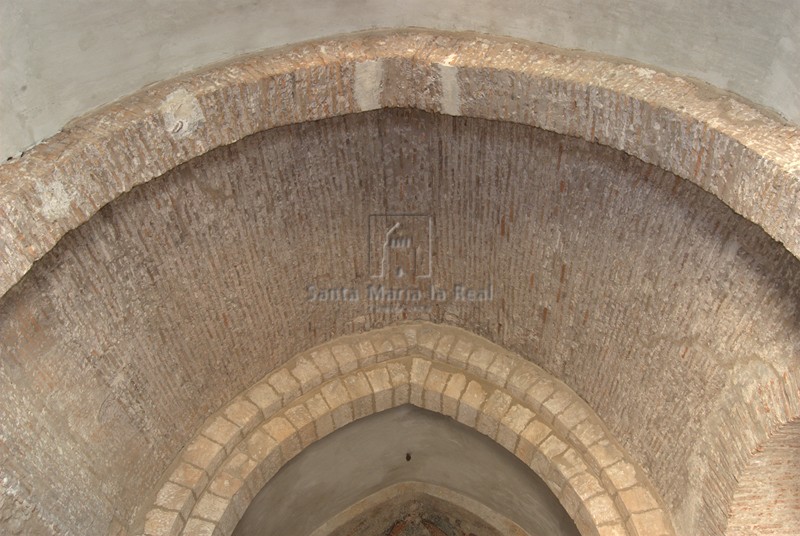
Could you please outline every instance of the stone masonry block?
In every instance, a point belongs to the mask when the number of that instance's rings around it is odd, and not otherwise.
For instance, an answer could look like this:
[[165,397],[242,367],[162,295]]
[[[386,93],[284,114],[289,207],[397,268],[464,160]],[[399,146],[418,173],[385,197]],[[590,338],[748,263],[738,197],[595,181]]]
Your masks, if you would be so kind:
[[285,417],[277,416],[264,423],[263,430],[267,433],[279,444],[283,458],[284,464],[290,460],[302,450],[299,435],[297,431],[291,423]]
[[589,463],[594,465],[596,470],[601,470],[615,463],[623,458],[621,451],[614,445],[610,443],[606,438],[597,442],[589,448],[589,456],[587,460]]
[[456,419],[459,401],[467,384],[467,379],[465,375],[461,373],[455,373],[450,376],[442,397],[442,413]]
[[[608,494],[604,493],[592,498],[585,503],[586,509],[591,517],[593,524],[598,525],[613,524],[617,524],[621,523],[620,516],[613,502]],[[638,534],[652,534],[651,532],[645,531]]]
[[245,439],[243,448],[247,455],[253,459],[256,463],[260,463],[269,455],[274,451],[278,450],[280,445],[265,429],[269,421],[255,430]]
[[188,446],[182,458],[191,464],[204,470],[209,474],[213,474],[217,467],[224,457],[225,453],[222,446],[203,436],[199,436]]
[[[480,378],[486,378],[489,367],[494,360],[496,356],[495,352],[485,347],[476,347],[469,356],[467,362],[467,371],[475,375]],[[457,344],[456,351],[458,348]]]
[[515,452],[519,437],[521,433],[528,424],[534,418],[534,414],[525,407],[518,404],[512,404],[500,421],[498,429],[497,442],[512,453]]
[[205,471],[184,461],[180,463],[170,476],[170,481],[187,488],[191,489],[196,498],[208,483],[208,476]]
[[224,409],[224,416],[229,420],[241,428],[243,436],[248,434],[256,425],[262,421],[263,415],[260,409],[251,402],[247,400],[244,396],[239,396]]
[[197,517],[215,523],[219,521],[224,513],[229,501],[223,498],[212,494],[207,491],[199,498],[191,517]]
[[300,383],[285,367],[281,367],[270,374],[267,378],[268,383],[281,395],[284,406],[293,400],[301,395],[301,388]]
[[521,364],[513,370],[506,383],[506,387],[511,395],[521,400],[527,400],[527,395],[530,389],[541,379],[541,374],[531,365]]
[[311,359],[317,367],[322,375],[324,381],[339,375],[339,367],[329,347],[322,347],[310,352]]
[[157,493],[155,501],[155,505],[166,510],[171,510],[179,512],[184,520],[188,519],[195,502],[194,496],[191,490],[171,482],[166,482]]
[[286,409],[284,413],[286,418],[290,421],[293,427],[297,430],[301,444],[304,449],[317,440],[315,425],[314,420],[307,408],[301,404],[296,404]]
[[477,421],[477,427],[478,431],[494,439],[497,437],[499,422],[508,410],[512,402],[510,395],[499,390],[493,390],[490,394],[486,402],[483,407],[483,411],[479,415]]
[[395,407],[409,402],[410,395],[409,374],[409,370],[406,364],[398,362],[388,363],[387,367],[394,390],[394,405]]
[[440,336],[439,330],[428,326],[423,326],[418,331],[418,350],[424,355],[429,358],[433,358],[434,350],[439,340]]
[[358,357],[356,353],[350,345],[342,344],[336,344],[331,347],[331,351],[338,365],[341,374],[347,374],[357,369],[358,365]]
[[369,370],[365,373],[374,395],[375,407],[375,412],[380,412],[392,407],[392,403],[393,391],[390,377],[388,369],[382,365]]
[[409,382],[410,384],[410,402],[419,407],[423,407],[423,391],[428,373],[431,367],[431,362],[423,359],[413,358],[411,364],[411,369]]
[[183,527],[183,522],[178,511],[167,511],[156,508],[149,510],[146,516],[144,531],[145,536],[176,536],[180,534]]
[[641,486],[635,486],[635,487],[625,490],[619,492],[619,496],[625,505],[626,510],[631,514],[640,513],[655,509],[660,506],[650,491]]
[[487,394],[479,382],[473,380],[469,382],[460,400],[456,417],[458,421],[471,427],[475,427],[477,423],[477,417],[481,407],[487,398]]
[[323,379],[323,375],[315,365],[312,360],[304,356],[297,359],[290,367],[292,376],[297,379],[302,393],[305,393],[322,383]]
[[521,434],[515,453],[519,459],[529,465],[533,460],[534,454],[538,451],[538,447],[542,442],[552,431],[548,425],[537,419],[533,419],[526,427]]
[[580,400],[573,397],[573,403],[568,406],[556,419],[556,425],[561,427],[565,434],[575,429],[578,425],[591,417],[591,410],[583,403]]
[[359,419],[365,417],[374,413],[373,396],[372,389],[367,379],[366,375],[362,372],[358,372],[344,377],[343,382],[350,396],[353,408],[354,415],[354,419]]
[[423,407],[432,411],[442,413],[442,394],[445,389],[451,375],[447,372],[432,366],[425,381],[425,386],[423,396]]
[[474,349],[473,345],[470,341],[463,339],[457,339],[455,342],[447,358],[448,363],[462,370],[468,371],[468,361],[470,356]]
[[205,520],[193,517],[187,523],[183,534],[194,536],[214,536],[215,525]]
[[569,485],[575,492],[582,502],[586,502],[591,498],[606,492],[604,488],[594,476],[587,472],[578,472],[569,479]]
[[621,460],[603,469],[602,473],[603,479],[611,489],[622,490],[632,487],[638,482],[638,478],[635,467],[625,460]]
[[574,438],[575,443],[583,448],[588,452],[588,447],[589,447],[605,436],[605,433],[600,425],[591,419],[578,424],[570,433],[570,437]]
[[543,403],[556,391],[556,384],[550,380],[541,379],[527,389],[523,399],[530,404],[533,410],[540,411]]
[[512,372],[516,365],[516,360],[509,355],[502,353],[497,353],[494,360],[486,371],[486,378],[494,384],[501,387],[505,387]]
[[358,355],[358,367],[363,368],[375,364],[377,360],[376,356],[377,352],[371,341],[368,339],[359,339],[354,345]]
[[558,467],[561,473],[568,479],[579,473],[589,472],[589,467],[584,461],[580,453],[574,448],[570,447],[563,453],[555,458],[554,462]]
[[542,404],[541,411],[541,418],[547,422],[554,423],[556,417],[575,401],[575,395],[565,390],[557,390]]
[[403,332],[392,330],[389,336],[389,340],[391,341],[393,348],[393,356],[398,358],[405,357],[408,353],[410,347],[409,342],[406,338]]
[[671,534],[668,522],[662,510],[653,510],[648,512],[632,514],[627,522],[631,533],[652,536],[667,536]]
[[336,379],[327,383],[322,386],[322,393],[326,402],[331,409],[333,421],[337,429],[353,421],[353,409],[349,394],[345,386],[340,380]]
[[212,418],[202,431],[202,434],[224,447],[225,451],[229,453],[242,437],[242,435],[240,427],[221,416],[217,416]]
[[436,345],[434,353],[434,358],[438,361],[447,362],[450,353],[455,341],[455,337],[451,334],[443,334],[439,339]]
[[317,437],[321,438],[334,431],[334,424],[330,409],[321,393],[316,393],[306,401],[306,406],[313,418]]
[[[220,473],[225,473],[246,482],[250,476],[251,472],[255,470],[257,466],[256,462],[248,456],[238,447],[226,460],[222,465],[220,469]],[[239,447],[243,446],[241,443]]]
[[225,472],[219,472],[209,485],[208,491],[214,495],[230,501],[234,496],[243,486],[243,480]]
[[376,351],[376,362],[382,362],[394,358],[394,346],[392,342],[385,332],[383,332],[370,338],[371,341]]
[[246,397],[260,408],[265,418],[269,418],[282,407],[282,396],[266,381],[261,381],[249,389],[245,394]]

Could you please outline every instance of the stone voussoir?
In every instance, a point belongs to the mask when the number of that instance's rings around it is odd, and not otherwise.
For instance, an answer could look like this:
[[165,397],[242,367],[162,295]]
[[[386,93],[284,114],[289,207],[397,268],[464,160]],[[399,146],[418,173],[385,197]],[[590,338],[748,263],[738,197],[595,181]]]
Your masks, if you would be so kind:
[[[357,363],[357,368],[345,367],[349,372],[327,378],[315,355],[323,362],[334,357],[333,345],[343,346],[337,341],[301,354],[257,383],[211,418],[168,477],[146,517],[151,528],[158,522],[175,533],[192,534],[191,530],[210,530],[229,536],[250,500],[281,466],[320,438],[358,418],[409,402],[450,416],[496,440],[541,475],[580,525],[593,534],[602,534],[601,528],[620,527],[624,534],[638,534],[643,522],[663,522],[667,534],[672,534],[668,519],[649,483],[608,436],[599,419],[567,387],[536,368],[535,373],[548,384],[546,399],[531,405],[529,392],[516,390],[524,399],[505,389],[505,374],[489,374],[497,356],[492,346],[482,347],[478,339],[459,346],[460,358],[450,359],[449,350],[458,347],[459,329],[425,324],[414,326],[417,338],[408,337],[409,326],[402,331],[380,330],[369,334],[370,346],[380,353],[381,340],[389,341],[391,360],[359,362],[359,341],[349,340],[347,347],[353,355],[340,362]],[[284,389],[279,386],[303,359],[309,388],[301,395],[296,375]],[[449,338],[448,353],[429,352],[432,358],[418,352],[422,345]],[[502,370],[529,369],[511,354],[504,354]],[[601,439],[589,445],[580,443],[586,423],[593,423],[591,439],[598,433]],[[272,408],[278,396],[284,405],[266,416],[261,407]],[[405,354],[396,354],[400,345],[396,335],[405,333]],[[551,408],[561,408],[555,416],[541,409],[551,399]],[[476,352],[492,358],[468,359]]]

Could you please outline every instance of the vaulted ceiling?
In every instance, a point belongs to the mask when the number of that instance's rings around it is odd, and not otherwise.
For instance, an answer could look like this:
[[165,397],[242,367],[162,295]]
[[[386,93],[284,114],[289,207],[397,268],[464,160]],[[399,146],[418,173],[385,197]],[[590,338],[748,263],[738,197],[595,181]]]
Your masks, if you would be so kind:
[[[268,431],[297,403],[307,410],[316,390],[335,415],[327,389],[356,370],[367,379],[381,360],[406,359],[408,396],[382,409],[410,404],[448,415],[443,403],[426,402],[423,387],[460,374],[507,404],[498,409],[488,396],[469,407],[467,384],[454,400],[495,421],[490,434],[476,417],[473,431],[442,425],[442,434],[489,442],[484,453],[505,447],[520,479],[537,479],[554,516],[568,514],[583,534],[650,534],[636,515],[657,512],[668,534],[750,534],[769,522],[793,530],[800,522],[792,505],[800,398],[800,275],[797,206],[800,130],[726,93],[623,61],[486,36],[406,31],[354,35],[243,58],[152,87],[82,119],[24,156],[1,166],[0,366],[2,490],[0,522],[11,534],[192,534],[191,525],[230,534],[250,503],[269,509],[269,485],[288,501],[293,477],[336,462],[336,454],[391,429],[392,412],[380,414],[376,384],[370,382],[372,410],[358,417],[358,396],[348,400],[355,417],[324,439],[317,428],[312,442],[289,416],[287,438],[302,446],[280,462],[240,504],[233,490],[220,520],[211,515],[226,468],[260,465],[255,417],[237,418],[250,406]],[[402,474],[333,504],[325,534],[346,534],[371,519],[393,534],[440,534],[455,526],[513,527],[535,534],[522,518],[492,505],[490,488],[458,489],[456,474],[491,462],[443,460],[447,439],[422,434],[417,446],[451,476],[402,489],[388,487],[424,478]],[[535,418],[552,427],[551,436],[585,458],[586,474],[612,496],[620,523],[596,517],[597,495],[565,492],[579,486],[549,443],[530,444],[547,462],[516,452]],[[425,331],[472,341],[460,367],[455,348],[394,341],[381,328]],[[352,349],[372,347],[351,370],[340,361],[328,376],[316,352],[342,341]],[[605,465],[576,426],[594,421],[620,457]],[[279,404],[267,411],[252,391],[261,381],[278,391]],[[510,445],[500,432],[525,410],[532,415]],[[318,382],[305,386],[300,366],[305,356],[319,373]],[[622,459],[636,479],[624,485],[610,468]],[[386,487],[406,501],[392,504],[375,494]],[[568,407],[582,407],[582,419],[570,424]],[[511,356],[502,382],[495,372],[505,358]],[[420,412],[420,426],[435,426],[435,418]],[[422,355],[427,376],[413,379]],[[555,385],[538,400],[530,389]],[[432,396],[447,399],[448,379]],[[259,534],[254,521],[237,534]],[[455,410],[451,417],[469,426],[469,419]],[[780,506],[757,506],[771,496]],[[386,238],[400,228],[399,242]]]

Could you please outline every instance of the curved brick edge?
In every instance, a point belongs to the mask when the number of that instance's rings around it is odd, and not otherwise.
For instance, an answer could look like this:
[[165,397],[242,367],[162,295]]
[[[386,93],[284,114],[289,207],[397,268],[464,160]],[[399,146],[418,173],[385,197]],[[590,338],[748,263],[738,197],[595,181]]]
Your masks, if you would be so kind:
[[509,450],[541,476],[576,523],[582,535],[674,535],[666,509],[642,470],[625,453],[589,406],[567,386],[528,361],[462,329],[416,322],[340,338],[301,354],[263,378],[209,419],[168,471],[136,534],[153,535],[229,536],[253,498],[280,468],[309,445],[355,420],[399,405],[410,404],[449,416],[487,436]]
[[396,503],[420,497],[429,497],[434,498],[472,513],[499,533],[508,536],[532,536],[514,522],[486,505],[449,488],[423,482],[407,481],[401,483],[393,484],[371,494],[333,517],[322,526],[313,531],[309,536],[327,536],[337,530],[350,521],[387,503],[392,502]]
[[0,296],[6,292],[69,230],[75,228],[119,195],[205,152],[272,127],[387,107],[409,107],[433,112],[518,122],[614,147],[696,183],[783,243],[796,256],[800,255],[800,129],[771,118],[738,99],[712,88],[650,69],[592,55],[488,36],[409,30],[357,34],[249,56],[150,87],[75,122],[14,161],[0,165]]
[[729,506],[725,536],[745,536],[759,534],[787,535],[796,533],[800,523],[800,460],[798,456],[800,449],[800,418],[796,418],[783,424],[767,439],[760,443],[737,480],[738,485]]

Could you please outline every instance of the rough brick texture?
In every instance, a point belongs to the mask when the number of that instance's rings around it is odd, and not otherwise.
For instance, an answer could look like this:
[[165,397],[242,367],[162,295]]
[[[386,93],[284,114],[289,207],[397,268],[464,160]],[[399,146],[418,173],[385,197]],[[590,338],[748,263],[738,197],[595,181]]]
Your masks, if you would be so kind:
[[[459,325],[529,359],[569,385],[598,414],[665,500],[681,534],[722,534],[740,473],[772,432],[800,414],[797,355],[800,288],[797,176],[800,137],[796,128],[776,123],[730,97],[646,69],[504,40],[411,32],[308,44],[281,54],[256,56],[152,88],[83,120],[14,162],[0,166],[0,286],[5,292],[0,303],[1,518],[12,533],[101,534],[141,516],[140,501],[213,413],[269,371],[321,342],[410,318]],[[421,311],[375,312],[360,303],[308,303],[307,285],[363,285],[370,281],[365,256],[369,215],[390,212],[430,213],[435,219],[433,267],[437,286],[494,283],[495,299],[482,304],[443,302]],[[278,407],[270,395],[286,399],[314,386],[307,368],[295,368],[271,391],[256,391],[227,418],[251,422]],[[407,334],[397,333],[392,340],[370,341],[377,354],[367,359],[358,345],[316,364],[326,379],[365,362],[390,359]],[[491,362],[444,337],[430,341],[422,351],[477,367]],[[172,124],[162,105],[183,100],[196,112],[185,125]],[[541,399],[530,407],[563,413],[572,425],[582,416],[556,399]],[[387,105],[461,114],[453,118],[405,109],[351,113]],[[406,383],[393,393],[393,403],[421,395]],[[595,430],[580,423],[571,432],[577,439],[594,437]],[[525,387],[524,377],[509,373],[509,394]],[[720,199],[786,244],[787,249],[723,204]],[[222,443],[212,458],[226,454],[231,436],[214,435]],[[333,414],[334,423],[354,418],[353,408]],[[604,500],[584,515],[602,515]],[[443,411],[459,411],[442,396]],[[501,362],[491,375],[506,378]]]

